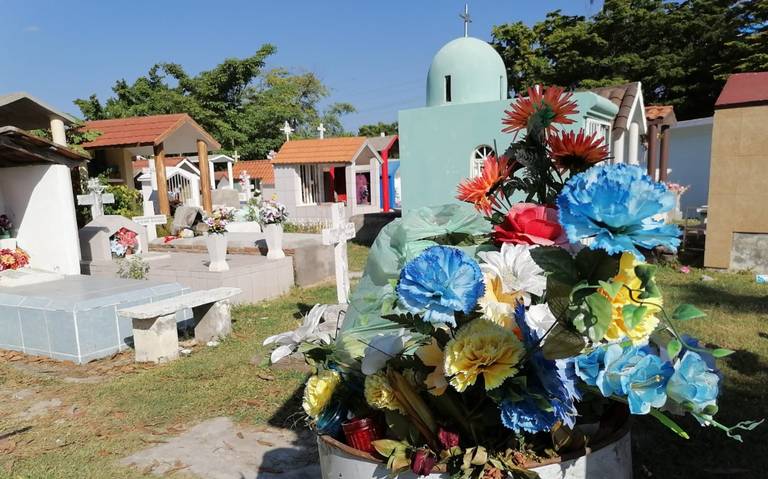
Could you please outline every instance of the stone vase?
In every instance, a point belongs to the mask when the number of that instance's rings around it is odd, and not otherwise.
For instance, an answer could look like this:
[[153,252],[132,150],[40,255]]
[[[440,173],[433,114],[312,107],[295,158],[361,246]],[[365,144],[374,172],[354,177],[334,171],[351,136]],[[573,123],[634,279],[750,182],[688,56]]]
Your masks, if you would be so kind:
[[264,231],[268,250],[267,257],[269,259],[280,259],[286,257],[282,249],[283,229],[283,225],[274,223],[265,225]]
[[[541,479],[632,479],[632,463],[630,429],[627,422],[607,437],[579,452],[547,460],[541,463],[525,464],[529,469],[536,472]],[[390,477],[385,463],[370,454],[354,449],[326,435],[320,435],[318,439],[319,457],[323,479],[335,479],[340,477],[369,478]],[[427,476],[427,479],[449,479],[449,474],[438,470]],[[416,475],[409,471],[396,475],[396,479],[417,479]]]
[[229,267],[226,261],[227,243],[227,236],[225,232],[224,234],[207,234],[206,239],[206,245],[208,250],[210,262],[208,271],[215,272],[229,271]]

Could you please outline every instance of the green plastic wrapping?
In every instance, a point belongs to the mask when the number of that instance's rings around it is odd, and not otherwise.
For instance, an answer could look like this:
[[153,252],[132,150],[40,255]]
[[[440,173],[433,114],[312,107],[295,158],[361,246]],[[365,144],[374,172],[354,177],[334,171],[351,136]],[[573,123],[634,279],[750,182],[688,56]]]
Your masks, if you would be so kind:
[[477,250],[486,248],[474,244],[483,235],[487,235],[491,229],[490,223],[469,205],[461,204],[451,204],[431,207],[423,207],[409,212],[402,217],[386,225],[380,232],[371,248],[363,276],[351,296],[349,305],[337,343],[338,350],[350,359],[360,358],[367,343],[376,335],[391,330],[398,330],[401,326],[381,317],[397,311],[395,288],[402,268],[405,264],[427,248],[439,244],[455,245],[474,257]]

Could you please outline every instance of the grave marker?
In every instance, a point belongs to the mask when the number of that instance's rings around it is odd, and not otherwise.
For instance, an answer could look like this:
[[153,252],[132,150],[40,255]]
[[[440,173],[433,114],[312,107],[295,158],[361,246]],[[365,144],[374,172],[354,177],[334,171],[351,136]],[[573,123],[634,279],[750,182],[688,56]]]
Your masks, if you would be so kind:
[[167,215],[149,215],[147,216],[142,216],[132,217],[132,220],[138,224],[144,226],[146,229],[149,242],[157,238],[157,231],[156,229],[158,225],[165,225],[167,222]]
[[343,203],[335,203],[331,205],[332,220],[331,227],[322,230],[322,241],[324,245],[334,245],[335,272],[338,302],[342,304],[348,303],[349,291],[349,276],[347,256],[347,240],[354,238],[356,234],[354,223],[346,222],[345,208]]
[[90,194],[84,195],[78,195],[77,198],[78,205],[83,206],[90,206],[92,219],[95,219],[104,215],[104,211],[103,204],[114,204],[114,194],[104,193],[106,187],[96,178],[90,178],[87,183],[87,188]]

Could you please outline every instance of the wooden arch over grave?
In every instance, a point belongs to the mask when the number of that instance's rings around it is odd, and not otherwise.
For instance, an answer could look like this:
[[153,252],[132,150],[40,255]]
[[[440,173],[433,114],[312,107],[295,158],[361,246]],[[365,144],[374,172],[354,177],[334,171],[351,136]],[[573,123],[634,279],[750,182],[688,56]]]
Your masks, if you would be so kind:
[[164,158],[168,155],[176,155],[181,156],[195,152],[199,158],[200,182],[203,207],[205,211],[210,212],[212,207],[208,159],[208,152],[222,148],[216,140],[186,113],[161,115],[89,121],[85,123],[83,130],[101,132],[100,136],[81,146],[89,151],[96,162],[117,168],[119,172],[119,181],[132,188],[134,174],[131,157],[138,155],[147,156],[154,155],[158,199],[160,214],[170,215]]

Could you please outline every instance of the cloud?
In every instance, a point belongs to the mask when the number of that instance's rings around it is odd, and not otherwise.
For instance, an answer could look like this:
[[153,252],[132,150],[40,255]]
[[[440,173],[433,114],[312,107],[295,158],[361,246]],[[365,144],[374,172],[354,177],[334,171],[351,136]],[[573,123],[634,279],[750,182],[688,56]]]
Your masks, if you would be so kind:
[[39,26],[33,25],[31,25],[26,27],[22,30],[25,32],[29,32],[31,33],[38,32],[41,30]]

